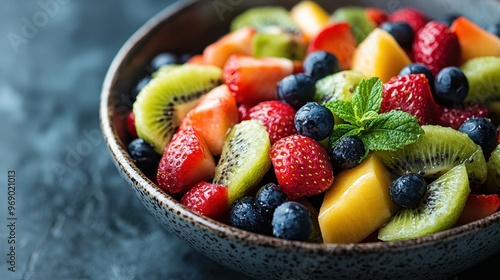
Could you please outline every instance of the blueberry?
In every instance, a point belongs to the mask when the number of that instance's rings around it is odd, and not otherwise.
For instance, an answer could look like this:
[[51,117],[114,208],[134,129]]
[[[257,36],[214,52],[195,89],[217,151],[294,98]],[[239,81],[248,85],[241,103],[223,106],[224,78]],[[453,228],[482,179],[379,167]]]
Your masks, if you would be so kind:
[[151,72],[155,72],[156,71],[161,67],[165,65],[175,64],[179,63],[179,59],[176,55],[171,53],[165,52],[166,53],[161,53],[155,56],[151,61],[149,67]]
[[411,50],[414,38],[414,34],[413,30],[409,24],[405,22],[386,22],[381,24],[380,28],[388,32],[398,43],[402,48],[407,50]]
[[322,141],[328,137],[332,130],[334,126],[334,117],[331,111],[326,107],[315,102],[308,102],[302,107],[298,110],[295,116],[294,123],[295,121],[295,126],[299,134],[313,139],[318,141]]
[[417,174],[412,173],[408,173],[403,175],[392,182],[389,189],[391,198],[393,202],[400,206],[404,208],[411,208],[417,206],[421,202],[425,195],[427,188],[427,183],[424,178]]
[[338,58],[333,54],[329,52],[323,51],[314,51],[307,55],[303,62],[303,66],[305,74],[309,75],[316,81],[321,79],[332,74],[339,72],[341,68]]
[[158,167],[161,157],[154,149],[149,143],[140,138],[136,138],[129,143],[127,147],[129,153],[135,163],[140,170],[149,178],[156,178]]
[[229,219],[230,225],[240,229],[256,233],[270,234],[271,230],[270,225],[270,220],[266,220],[261,214],[255,203],[254,197],[250,196],[247,196],[242,198],[235,201],[232,205],[230,209],[229,215]]
[[259,189],[256,195],[255,199],[255,203],[257,207],[263,216],[267,218],[271,219],[275,209],[280,205],[288,200],[287,196],[279,187],[279,186],[274,183],[268,183]]
[[500,23],[494,23],[496,24],[492,24],[486,27],[486,30],[491,33],[497,36],[498,37],[500,37]]
[[424,74],[428,81],[432,91],[434,91],[434,79],[435,79],[434,75],[430,69],[426,66],[422,64],[418,63],[413,63],[406,66],[400,71],[399,76],[404,76],[412,74]]
[[449,27],[451,27],[451,26],[456,19],[462,15],[456,14],[447,14],[449,15],[445,15],[438,18],[436,20],[441,22],[445,24]]
[[478,145],[482,148],[484,156],[488,160],[491,154],[497,145],[498,137],[498,132],[497,127],[493,124],[489,118],[480,117],[482,118],[472,118],[467,120],[460,126],[458,130],[466,134]]
[[315,86],[315,82],[311,76],[304,74],[296,74],[294,75],[290,75],[281,80],[278,84],[277,89],[279,99],[295,108],[297,110],[299,109],[309,101],[313,99],[316,90]]
[[142,89],[151,81],[151,77],[149,75],[144,77],[135,85],[135,86],[132,90],[132,96],[133,100],[135,100]]
[[304,206],[298,202],[290,201],[291,202],[286,202],[277,207],[274,213],[272,221],[273,235],[276,237],[289,240],[293,240],[304,241],[308,239],[312,231],[312,222],[309,210]]
[[457,67],[453,66],[442,68],[436,76],[434,84],[434,96],[437,102],[443,105],[448,105],[461,104],[465,99],[469,91],[469,84],[467,78],[461,70]]
[[331,160],[334,166],[341,169],[351,169],[359,165],[361,160],[366,152],[365,146],[363,142],[358,138],[354,136],[348,136],[341,139],[335,146],[331,148],[330,153]]

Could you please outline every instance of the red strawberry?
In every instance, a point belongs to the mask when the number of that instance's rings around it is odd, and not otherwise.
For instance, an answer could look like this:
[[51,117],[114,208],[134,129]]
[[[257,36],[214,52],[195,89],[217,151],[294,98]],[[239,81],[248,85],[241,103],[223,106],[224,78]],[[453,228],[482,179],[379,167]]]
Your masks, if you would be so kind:
[[174,135],[165,149],[160,162],[157,175],[158,185],[164,190],[172,194],[186,191],[199,182],[212,179],[215,173],[215,162],[207,145],[200,134],[191,127],[187,127],[186,129],[180,130]]
[[248,119],[248,115],[250,110],[252,107],[252,106],[246,104],[242,104],[238,106],[238,110],[239,118],[240,122],[245,119]]
[[457,105],[450,107],[441,106],[439,109],[439,114],[437,124],[442,126],[451,127],[458,130],[461,125],[467,120],[474,117],[488,117],[489,112],[486,106],[481,104],[471,102],[466,104]]
[[220,220],[227,211],[229,206],[227,202],[228,200],[228,188],[225,186],[204,182],[200,182],[193,187],[183,195],[180,201],[184,206],[197,213],[216,220]]
[[366,9],[366,17],[376,26],[378,26],[387,21],[388,21],[389,15],[387,12],[381,9],[373,7],[369,7],[367,8]]
[[409,24],[412,28],[415,34],[430,20],[428,16],[420,10],[415,8],[410,7],[406,7],[397,10],[389,15],[388,21],[393,22],[405,22]]
[[270,154],[272,165],[273,165],[276,177],[281,188],[286,193],[290,200],[294,200],[306,196],[313,196],[324,192],[332,186],[334,178],[333,169],[327,150],[318,142],[310,138],[296,134],[280,139],[271,147]]
[[437,106],[432,95],[430,87],[427,78],[422,74],[410,74],[412,75],[396,76],[383,85],[383,89],[382,102],[380,112],[383,113],[393,110],[400,110],[408,113],[416,117],[419,121],[419,125],[430,124],[434,124],[434,117],[437,111]]
[[457,66],[460,62],[461,49],[459,43],[458,38],[444,23],[437,21],[432,21],[424,25],[416,35],[412,49],[412,57],[414,61],[425,65],[436,75],[442,68],[449,66]]
[[470,194],[468,198],[465,206],[459,219],[457,223],[458,225],[462,225],[471,222],[484,218],[500,210],[500,195],[496,194],[491,194],[487,195],[481,194]]
[[126,119],[126,128],[131,137],[134,139],[138,137],[135,125],[135,117],[133,111],[130,111],[127,116]]
[[250,119],[259,120],[265,127],[270,136],[271,144],[284,137],[297,133],[294,122],[296,111],[292,106],[280,101],[266,101],[258,104],[250,109],[249,113],[246,119]]
[[232,55],[228,60],[223,69],[223,80],[229,87],[237,102],[241,104],[255,105],[260,102],[277,99],[277,83],[285,77],[293,73],[294,69],[294,62],[285,58],[255,58],[250,56],[240,55]]

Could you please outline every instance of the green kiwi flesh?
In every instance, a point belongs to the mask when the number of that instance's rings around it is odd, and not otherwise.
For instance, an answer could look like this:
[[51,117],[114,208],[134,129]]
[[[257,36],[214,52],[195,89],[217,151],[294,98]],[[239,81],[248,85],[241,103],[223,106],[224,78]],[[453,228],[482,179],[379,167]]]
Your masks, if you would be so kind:
[[413,208],[403,208],[399,211],[383,226],[379,229],[378,238],[383,241],[396,241],[422,237],[448,229],[454,226],[463,211],[466,202],[470,191],[467,172],[465,165],[457,165],[429,185],[424,198],[419,205]]
[[487,172],[486,162],[481,147],[474,143],[466,134],[453,129],[452,128],[432,125],[424,125],[422,127],[425,133],[418,141],[395,151],[378,151],[374,153],[388,169],[394,174],[399,176],[408,173],[414,173],[419,174],[425,178],[435,179],[448,171],[454,167],[461,164],[465,164],[468,173],[469,181],[480,184],[486,182]]
[[230,206],[235,200],[244,196],[260,182],[270,168],[271,164],[269,153],[271,145],[268,132],[264,126],[257,120],[246,120],[234,126],[227,135],[223,146],[221,156],[216,167],[213,183],[226,186],[228,187],[228,202]]
[[165,148],[183,119],[189,111],[197,105],[201,97],[212,89],[221,84],[222,76],[222,70],[214,66],[207,66],[186,64],[173,69],[169,69],[168,73],[160,75],[149,82],[139,93],[136,100],[133,105],[133,110],[135,117],[135,123],[138,136],[152,145],[157,153],[162,154]]
[[487,192],[492,193],[500,193],[500,145],[498,145],[491,155],[487,163],[488,172],[486,185],[487,191]]
[[289,11],[282,7],[276,6],[262,6],[260,7],[250,8],[233,19],[230,28],[232,32],[247,26],[250,26],[256,29],[257,31],[267,33],[271,32],[272,33],[276,31],[276,29],[280,29],[286,32],[294,34],[298,34],[302,33],[289,14]]
[[366,16],[366,9],[361,7],[343,7],[336,9],[332,16],[333,21],[339,22],[340,21],[345,21],[349,23],[352,31],[355,37],[358,44],[364,40],[376,27]]
[[258,32],[252,39],[252,55],[257,58],[266,57],[278,57],[287,58],[291,60],[302,60],[306,57],[307,48],[306,44],[301,40],[300,36],[280,31],[279,32],[271,33]]

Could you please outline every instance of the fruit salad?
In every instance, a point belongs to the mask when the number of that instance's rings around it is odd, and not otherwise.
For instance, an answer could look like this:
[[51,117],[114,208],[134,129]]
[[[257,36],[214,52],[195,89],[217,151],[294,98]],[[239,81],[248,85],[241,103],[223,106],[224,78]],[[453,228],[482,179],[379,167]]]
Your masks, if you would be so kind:
[[348,243],[396,241],[421,237],[479,220],[499,211],[500,207],[500,29],[499,24],[481,26],[465,16],[448,16],[434,20],[415,7],[404,7],[392,12],[373,7],[341,7],[329,12],[313,1],[301,1],[289,10],[276,6],[264,6],[249,9],[234,17],[226,33],[196,54],[160,53],[149,62],[150,73],[138,82],[132,92],[134,103],[125,121],[130,140],[127,145],[130,156],[141,171],[163,190],[193,212],[240,229],[277,238],[310,242]]

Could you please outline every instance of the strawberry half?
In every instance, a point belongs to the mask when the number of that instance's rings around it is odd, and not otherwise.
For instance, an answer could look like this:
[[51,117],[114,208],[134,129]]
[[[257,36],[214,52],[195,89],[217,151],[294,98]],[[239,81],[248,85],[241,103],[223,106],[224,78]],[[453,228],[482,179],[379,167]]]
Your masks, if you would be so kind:
[[487,195],[481,194],[470,194],[465,205],[465,206],[457,223],[458,225],[462,225],[468,223],[484,218],[500,210],[500,195],[496,194],[491,194]]
[[415,8],[410,7],[406,7],[397,10],[393,12],[393,13],[389,15],[388,21],[393,22],[404,22],[408,23],[411,27],[415,34],[430,20],[427,15],[420,10]]
[[135,116],[132,110],[127,114],[126,121],[126,127],[127,131],[132,138],[133,139],[137,138],[138,137],[135,125]]
[[369,7],[367,8],[366,9],[366,16],[375,26],[379,26],[383,23],[389,20],[389,14],[385,11],[381,9],[373,7]]
[[285,77],[293,73],[294,69],[294,62],[285,58],[255,58],[250,56],[240,55],[232,55],[228,60],[223,69],[223,80],[226,83],[239,104],[255,105],[260,102],[277,99],[277,83]]
[[445,67],[459,65],[461,56],[461,50],[457,35],[452,32],[444,23],[437,21],[429,21],[416,35],[412,49],[412,56],[415,62],[425,64],[436,76],[439,71]]
[[481,104],[470,102],[471,103],[462,104],[449,107],[443,106],[439,107],[439,116],[436,124],[447,127],[451,127],[458,130],[461,125],[467,120],[471,118],[478,117],[488,117],[489,112],[487,106]]
[[299,135],[292,135],[279,140],[271,147],[270,154],[272,165],[273,165],[276,177],[281,188],[291,201],[306,196],[313,196],[324,192],[332,186],[334,179],[333,168],[327,150],[318,142],[310,138]]
[[272,100],[274,101],[268,101],[262,102],[251,108],[248,113],[246,119],[250,119],[259,120],[265,127],[270,136],[271,145],[277,141],[277,140],[297,133],[294,122],[296,111],[292,106],[282,102]]
[[386,83],[383,86],[382,102],[380,112],[383,113],[393,110],[400,110],[408,113],[416,117],[419,121],[420,125],[435,123],[434,117],[437,112],[437,106],[432,95],[428,80],[423,74],[410,74],[412,75],[397,76],[393,77]]
[[200,134],[194,128],[189,127],[175,133],[165,150],[160,161],[157,176],[158,185],[164,190],[172,194],[186,191],[199,182],[212,179],[215,173],[215,162],[206,143]]
[[222,219],[229,208],[228,202],[228,188],[225,186],[204,182],[200,182],[194,186],[182,196],[180,202],[189,209],[204,216],[217,220]]

